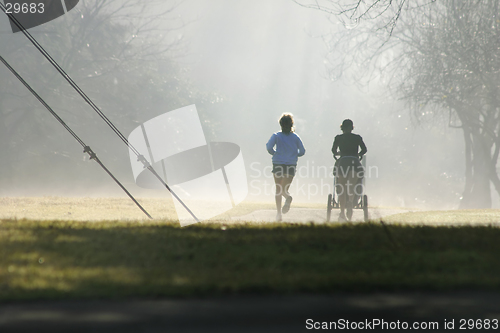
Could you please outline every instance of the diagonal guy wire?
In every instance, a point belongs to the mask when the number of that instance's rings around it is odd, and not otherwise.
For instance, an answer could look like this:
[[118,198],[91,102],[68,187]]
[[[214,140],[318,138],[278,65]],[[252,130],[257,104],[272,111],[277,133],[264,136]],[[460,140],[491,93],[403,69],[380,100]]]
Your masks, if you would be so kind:
[[38,42],[22,25],[13,14],[7,12],[5,5],[0,1],[0,7],[2,10],[9,18],[13,22],[42,54],[74,89],[92,108],[115,133],[138,158],[138,161],[142,162],[145,168],[147,168],[156,177],[190,214],[197,222],[201,222],[195,215],[187,206],[176,194],[154,169],[145,158],[127,139],[119,130],[73,80],[51,56]]
[[112,178],[126,193],[143,212],[151,219],[152,219],[151,215],[146,211],[130,193],[121,183],[105,166],[100,160],[90,147],[85,144],[78,136],[59,116],[34,90],[20,75],[15,69],[11,67],[9,63],[0,55],[0,60],[12,73],[34,96],[56,119],[75,139],[84,149],[84,153],[88,153],[91,159],[95,160]]

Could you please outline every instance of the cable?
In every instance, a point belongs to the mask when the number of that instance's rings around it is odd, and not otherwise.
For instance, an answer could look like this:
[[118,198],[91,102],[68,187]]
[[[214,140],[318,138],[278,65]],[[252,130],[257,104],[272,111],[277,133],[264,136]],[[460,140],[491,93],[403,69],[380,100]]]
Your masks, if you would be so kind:
[[139,156],[139,152],[133,147],[131,147],[126,138],[116,127],[104,114],[86,94],[51,56],[38,42],[23,26],[12,13],[7,13],[5,5],[0,2],[0,6],[4,12],[9,18],[23,33],[42,54],[76,91],[94,110],[105,122],[120,138],[123,141]]
[[85,144],[78,136],[59,116],[34,90],[20,75],[0,54],[0,60],[13,74],[33,95],[56,119],[75,139],[84,149],[84,153],[88,153],[91,160],[95,160],[112,178],[126,193],[143,212],[151,219],[152,219],[151,215],[144,209],[130,193],[119,181],[105,166],[100,160],[90,147]]
[[0,1],[0,7],[9,18],[31,42],[35,47],[63,77],[74,89],[92,108],[137,157],[139,161],[143,163],[144,167],[148,169],[166,188],[181,204],[195,220],[196,222],[200,222],[196,216],[175,193],[163,179],[157,173],[145,158],[127,139],[119,130],[73,80],[64,70],[23,26],[12,13],[7,13],[5,5]]

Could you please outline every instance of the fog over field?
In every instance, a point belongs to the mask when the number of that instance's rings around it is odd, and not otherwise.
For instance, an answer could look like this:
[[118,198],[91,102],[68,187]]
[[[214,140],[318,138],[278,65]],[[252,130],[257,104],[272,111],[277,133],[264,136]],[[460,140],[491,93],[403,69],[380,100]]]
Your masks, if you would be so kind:
[[[458,209],[465,184],[465,148],[463,130],[449,127],[448,110],[439,115],[417,119],[411,115],[406,103],[387,90],[387,77],[375,77],[368,86],[359,87],[349,75],[350,68],[340,80],[332,80],[329,74],[332,51],[326,43],[332,35],[340,36],[351,31],[326,12],[303,7],[291,0],[220,0],[154,1],[141,12],[135,12],[134,1],[116,17],[107,15],[120,6],[119,0],[112,0],[99,11],[94,6],[99,0],[81,1],[74,10],[55,20],[30,30],[32,34],[62,66],[126,136],[142,123],[168,111],[196,104],[207,140],[237,143],[241,147],[248,178],[248,200],[274,201],[273,182],[270,170],[271,158],[264,147],[272,133],[279,131],[278,118],[284,111],[294,114],[296,131],[304,142],[307,154],[299,159],[298,172],[290,191],[296,202],[325,202],[333,184],[331,169],[334,162],[330,149],[343,119],[350,118],[354,123],[354,132],[362,136],[368,148],[366,189],[371,205],[431,209]],[[94,162],[90,161],[76,142],[2,65],[0,69],[0,97],[1,129],[0,191],[2,196],[124,196],[119,188]],[[133,194],[142,197],[170,196],[166,190],[148,190],[135,186],[127,148],[67,84],[21,33],[12,34],[6,15],[0,13],[0,53],[97,154]],[[171,10],[155,22],[153,15],[167,9]],[[498,207],[498,198],[494,194],[491,206]],[[139,28],[150,20],[153,25]]]

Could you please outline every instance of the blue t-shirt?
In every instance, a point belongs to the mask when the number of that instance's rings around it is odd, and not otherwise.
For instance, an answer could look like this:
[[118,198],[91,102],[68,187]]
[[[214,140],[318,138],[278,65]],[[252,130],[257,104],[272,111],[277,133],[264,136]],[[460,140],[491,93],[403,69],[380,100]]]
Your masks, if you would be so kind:
[[[299,136],[293,132],[286,134],[282,132],[278,132],[273,134],[267,143],[266,147],[269,153],[273,155],[272,160],[273,164],[296,165],[297,163],[298,157],[305,155],[305,149],[301,140]],[[274,148],[276,145],[276,149]]]

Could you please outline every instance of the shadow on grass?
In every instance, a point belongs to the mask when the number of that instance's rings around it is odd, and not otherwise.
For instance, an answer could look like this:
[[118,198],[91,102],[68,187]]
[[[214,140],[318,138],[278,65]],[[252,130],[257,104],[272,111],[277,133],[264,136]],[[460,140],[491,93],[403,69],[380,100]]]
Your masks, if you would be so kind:
[[350,225],[307,225],[287,224],[228,226],[202,224],[182,229],[173,223],[146,224],[113,222],[91,223],[69,222],[1,221],[0,229],[0,300],[31,299],[152,297],[175,296],[195,296],[256,293],[276,293],[285,294],[303,292],[317,293],[347,291],[445,290],[468,289],[498,289],[500,282],[500,229],[491,227],[435,227],[385,226],[373,223]]

